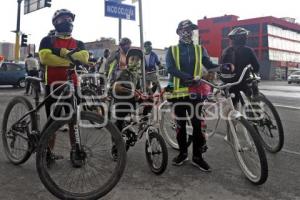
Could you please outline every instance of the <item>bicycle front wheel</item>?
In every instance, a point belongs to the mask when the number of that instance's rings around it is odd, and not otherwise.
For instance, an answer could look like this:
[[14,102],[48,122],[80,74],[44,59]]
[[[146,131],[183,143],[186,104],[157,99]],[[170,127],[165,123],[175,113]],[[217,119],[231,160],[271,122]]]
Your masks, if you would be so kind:
[[259,111],[258,115],[260,115],[258,119],[257,120],[253,119],[255,120],[254,126],[257,130],[264,146],[268,151],[272,153],[276,153],[280,151],[282,149],[284,142],[284,133],[282,124],[281,120],[277,111],[273,105],[265,96],[259,95],[255,97],[254,98],[252,102],[255,105],[251,106],[255,108],[258,107]]
[[34,113],[30,114],[20,121],[19,120],[28,112],[33,109],[33,107],[29,100],[21,96],[17,96],[11,100],[9,104],[8,104],[4,113],[2,125],[2,139],[4,151],[7,157],[13,164],[18,165],[26,162],[29,158],[32,152],[32,146],[29,141],[28,137],[31,131],[36,127],[35,125],[36,121]]
[[158,175],[162,174],[165,170],[167,166],[168,162],[168,153],[166,144],[163,138],[157,131],[158,130],[151,129],[153,130],[149,130],[149,137],[146,141],[145,149],[146,157],[148,164],[152,172]]
[[245,176],[254,184],[258,185],[262,184],[267,180],[268,174],[268,166],[266,157],[264,149],[259,138],[258,134],[254,128],[249,123],[245,118],[241,117],[238,120],[229,121],[229,127],[228,132],[229,130],[228,138],[232,145],[233,152],[240,167]]
[[[126,162],[126,154],[124,142],[118,129],[110,122],[105,122],[103,118],[91,112],[81,112],[81,116],[79,128],[81,143],[80,154],[76,154],[70,143],[70,136],[68,132],[62,132],[58,129],[71,121],[65,120],[58,120],[53,122],[44,132],[37,150],[36,166],[40,178],[45,187],[54,195],[60,199],[74,199],[82,200],[97,199],[105,195],[114,188],[120,179],[124,171]],[[112,149],[114,149],[115,157],[112,157]],[[74,159],[76,162],[80,160],[79,164],[74,165]],[[97,128],[94,126],[100,126],[103,128]]]

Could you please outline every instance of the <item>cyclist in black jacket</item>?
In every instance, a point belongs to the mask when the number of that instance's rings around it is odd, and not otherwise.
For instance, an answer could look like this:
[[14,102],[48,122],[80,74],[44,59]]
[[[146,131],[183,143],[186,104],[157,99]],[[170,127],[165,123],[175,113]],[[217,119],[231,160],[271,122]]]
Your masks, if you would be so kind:
[[[246,66],[250,64],[253,68],[254,73],[258,73],[260,68],[259,63],[254,52],[251,48],[246,46],[247,36],[248,38],[249,31],[241,27],[237,27],[232,30],[227,36],[232,40],[232,46],[228,47],[223,51],[221,59],[221,63],[231,63],[235,65],[235,70],[234,70],[232,78],[228,79],[228,82],[236,82],[240,77],[243,70]],[[240,99],[240,95],[239,91],[243,91],[247,96],[251,96],[251,89],[247,86],[246,79],[249,78],[250,73],[248,72],[245,76],[243,81],[238,85],[231,88],[229,92],[235,93],[235,98],[232,99],[235,106]]]

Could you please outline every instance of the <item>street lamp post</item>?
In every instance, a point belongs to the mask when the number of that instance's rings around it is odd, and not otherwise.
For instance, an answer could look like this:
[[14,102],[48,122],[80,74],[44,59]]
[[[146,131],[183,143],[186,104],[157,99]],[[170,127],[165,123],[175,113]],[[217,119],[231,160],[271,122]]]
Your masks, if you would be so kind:
[[[142,52],[144,48],[143,45],[144,41],[143,34],[143,22],[142,5],[142,0],[138,0],[139,6],[139,16],[140,32],[140,47],[142,50]],[[146,80],[145,75],[146,77],[145,68],[145,62],[143,62],[142,71],[142,75],[143,87],[143,91],[146,92]]]

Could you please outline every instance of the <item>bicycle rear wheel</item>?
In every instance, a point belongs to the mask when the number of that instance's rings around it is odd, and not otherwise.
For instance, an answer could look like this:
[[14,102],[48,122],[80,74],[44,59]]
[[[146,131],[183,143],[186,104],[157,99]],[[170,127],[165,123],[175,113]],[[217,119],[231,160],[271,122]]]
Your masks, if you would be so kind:
[[13,98],[7,106],[3,116],[2,129],[2,139],[4,151],[7,157],[13,164],[18,165],[23,163],[27,161],[32,153],[32,149],[28,137],[31,131],[36,128],[36,121],[34,113],[29,115],[16,124],[16,122],[22,118],[26,113],[33,109],[33,107],[29,100],[22,96],[18,96]]
[[258,134],[254,128],[249,123],[245,118],[241,117],[238,119],[233,121],[229,121],[229,132],[228,136],[229,136],[228,140],[232,143],[232,149],[238,163],[241,169],[244,174],[253,184],[258,185],[263,184],[267,180],[268,174],[268,166],[266,157],[264,149],[259,138]]
[[163,138],[157,131],[157,130],[153,129],[149,130],[149,138],[146,142],[145,146],[145,150],[147,162],[152,172],[158,175],[162,174],[165,170],[167,166],[168,162],[168,152],[166,144]]
[[[63,199],[74,199],[82,200],[97,199],[105,195],[114,188],[120,179],[124,171],[126,163],[126,152],[124,142],[118,129],[110,122],[105,122],[103,118],[91,112],[81,112],[80,124],[79,128],[81,140],[81,148],[82,164],[78,166],[74,166],[72,161],[74,160],[70,142],[69,133],[59,131],[58,129],[70,121],[54,121],[44,132],[37,150],[36,166],[40,178],[45,187],[54,195],[58,198]],[[49,152],[49,145],[55,137],[55,145],[51,150],[51,154]],[[117,151],[117,155],[113,160],[111,152],[114,147]],[[102,128],[95,128],[95,126],[101,126]],[[55,155],[50,158],[49,154]],[[57,159],[49,159],[53,157]],[[93,124],[90,123],[92,120]]]
[[265,96],[259,95],[255,97],[254,97],[251,103],[253,104],[254,109],[259,109],[260,113],[257,114],[261,115],[258,119],[250,120],[253,122],[254,126],[257,130],[264,146],[268,151],[272,153],[276,153],[280,151],[282,148],[284,144],[284,133],[282,124],[281,120],[277,111],[273,105]]
[[[161,108],[160,125],[160,130],[165,139],[165,140],[173,149],[178,150],[179,150],[179,148],[178,143],[176,138],[177,134],[176,130],[177,128],[175,117],[175,115],[172,111],[172,104],[166,104]],[[187,133],[187,146],[189,146],[192,142],[192,131],[193,131],[190,120],[188,120],[186,129]]]

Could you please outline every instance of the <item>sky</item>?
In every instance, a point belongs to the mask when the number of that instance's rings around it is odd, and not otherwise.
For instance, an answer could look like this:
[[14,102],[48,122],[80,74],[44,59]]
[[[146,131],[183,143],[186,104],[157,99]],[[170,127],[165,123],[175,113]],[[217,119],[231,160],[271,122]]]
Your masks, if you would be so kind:
[[[198,19],[202,19],[204,16],[213,17],[232,14],[241,17],[238,19],[243,19],[267,16],[296,18],[296,21],[300,23],[300,16],[299,7],[296,0],[287,0],[283,1],[273,0],[253,0],[249,1],[241,0],[210,0],[206,1],[200,0],[142,0],[144,31],[144,40],[151,40],[154,48],[163,48],[178,43],[178,38],[176,31],[177,25],[181,20],[189,19],[196,23]],[[58,9],[65,8],[70,10],[76,15],[73,34],[74,38],[86,42],[90,42],[103,37],[111,37],[118,40],[118,19],[104,16],[104,0],[52,0],[52,7],[43,9],[24,15],[22,2],[21,25],[21,31],[28,35],[28,42],[36,44],[38,46],[41,39],[53,28],[51,20],[54,12]],[[15,42],[15,34],[10,31],[16,30],[17,0],[1,0],[0,15],[1,22],[0,35],[0,42]],[[137,15],[136,21],[122,20],[122,36],[130,38],[135,46],[139,46],[140,42],[139,27],[139,21]],[[138,15],[138,4],[135,2],[136,10],[136,14]],[[131,0],[127,0],[122,3],[132,4]]]

